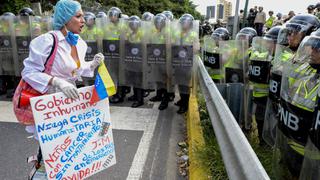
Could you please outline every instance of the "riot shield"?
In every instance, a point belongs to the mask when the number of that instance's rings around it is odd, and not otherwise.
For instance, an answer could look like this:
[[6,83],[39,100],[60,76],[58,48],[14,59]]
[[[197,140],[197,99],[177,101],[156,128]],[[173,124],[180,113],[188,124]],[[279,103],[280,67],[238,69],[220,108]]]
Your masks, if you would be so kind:
[[14,68],[13,64],[14,64],[13,54],[14,40],[15,40],[13,31],[14,27],[14,17],[2,16],[0,16],[0,55],[1,53],[0,60],[0,75],[14,75]]
[[171,29],[175,29],[175,31],[171,37],[171,63],[172,81],[172,85],[178,87],[181,94],[189,94],[191,85],[191,80],[192,76],[194,59],[199,49],[198,24],[200,23],[197,21],[193,21],[192,26],[187,28],[180,25],[179,21],[173,21],[172,24]]
[[29,16],[17,16],[15,20],[15,29],[16,47],[17,59],[15,63],[14,62],[15,71],[15,75],[19,77],[23,68],[23,63],[24,59],[28,57],[29,51],[29,46],[31,41],[30,24]]
[[41,33],[43,34],[48,32],[52,30],[53,30],[53,20],[51,16],[43,16],[41,19],[41,23],[40,21],[41,27]]
[[124,30],[125,25],[123,21],[121,19],[119,23],[112,22],[106,18],[97,18],[96,21],[98,30],[99,29],[101,29],[103,34],[101,48],[102,46],[102,51],[105,57],[105,63],[110,74],[115,84],[119,84],[119,73],[120,51],[120,39],[121,31],[126,31]]
[[43,33],[42,29],[43,27],[41,25],[42,17],[38,16],[31,16],[29,17],[30,25],[30,29],[31,39],[33,39],[39,36]]
[[253,39],[252,48],[252,52],[250,56],[249,67],[249,81],[253,83],[262,84],[269,84],[269,79],[271,64],[271,60],[273,59],[274,49],[274,42],[271,40],[265,39],[260,37],[256,37]]
[[[146,56],[145,40],[144,31],[146,22],[142,21],[131,21],[127,20],[125,26],[129,28],[125,31],[122,31],[121,36],[121,42],[120,53],[122,56],[120,65],[119,82],[121,86],[125,86],[145,89],[145,82],[143,78],[143,70],[144,70],[143,66],[145,62]],[[133,25],[129,24],[133,22]]]
[[211,36],[206,35],[203,39],[202,58],[207,70],[209,74],[215,81],[216,82],[220,82],[221,76],[222,73],[223,75],[222,69],[222,65],[221,56],[219,52],[219,42]]
[[247,41],[237,40],[231,40],[227,41],[221,41],[219,42],[219,46],[221,50],[223,66],[224,66],[225,76],[225,82],[228,83],[244,83],[244,78],[245,74],[244,67],[246,58],[246,54],[248,47],[248,43]]
[[[280,160],[283,160],[285,163],[283,167],[276,167],[282,172],[287,171],[287,174],[291,175],[295,179],[299,177],[303,159],[309,131],[312,127],[312,121],[316,105],[316,101],[319,90],[320,77],[318,72],[318,67],[313,65],[318,61],[314,53],[318,51],[319,49],[313,47],[312,43],[314,39],[311,37],[306,37],[302,42],[296,55],[291,63],[287,63],[283,70],[280,95],[280,117],[277,125],[280,131],[279,135],[283,141],[277,142],[276,148],[280,150]],[[304,56],[308,58],[300,58]]]
[[[269,77],[271,65],[271,60],[273,59],[274,51],[275,46],[274,41],[260,37],[254,37],[252,44],[252,49],[249,60],[248,73],[248,79],[249,83],[247,86],[247,93],[251,93],[246,95],[247,97],[246,107],[252,111],[246,111],[245,119],[247,128],[250,128],[252,124],[252,121],[256,122],[260,140],[262,140],[263,124],[264,124],[265,112],[267,101],[269,82]],[[253,106],[247,106],[251,104]]]
[[167,69],[168,55],[169,42],[170,30],[170,26],[169,21],[159,22],[159,25],[152,22],[146,22],[146,38],[147,36],[146,45],[146,60],[147,62],[144,77],[145,75],[146,85],[148,89],[163,89],[161,88],[167,89],[168,81]]
[[309,136],[307,144],[305,148],[305,154],[304,160],[302,166],[300,177],[299,179],[301,180],[310,179],[320,179],[320,130],[320,126],[319,128],[320,122],[319,99],[319,96],[318,98],[318,105],[316,110],[314,114],[313,121],[311,128],[309,132]]
[[280,95],[281,83],[283,67],[288,63],[290,62],[293,56],[293,53],[288,47],[280,45],[276,46],[275,54],[274,58],[272,62],[272,66],[270,75],[269,86],[269,91],[266,109],[264,125],[263,130],[263,138],[265,142],[271,146],[275,145],[276,130],[276,126],[280,116],[280,103],[279,105]]
[[88,47],[86,52],[85,61],[92,61],[95,54],[97,54],[99,49],[98,47],[98,43],[99,41],[102,37],[102,27],[98,26],[95,23],[89,26],[88,25],[84,26],[84,27],[81,34],[80,35],[85,42],[86,42]]
[[[96,23],[95,19],[93,18],[88,22],[86,22],[85,27],[84,25],[81,35],[80,33],[81,38],[85,41],[87,45],[87,49],[85,59],[85,61],[92,61],[94,57],[98,52],[102,52],[101,49],[102,49],[101,44],[102,34],[103,36],[102,30],[102,26],[100,25],[96,25],[103,22]],[[83,78],[83,81],[84,85],[92,85],[94,82],[94,78]],[[100,20],[99,18],[98,22]]]

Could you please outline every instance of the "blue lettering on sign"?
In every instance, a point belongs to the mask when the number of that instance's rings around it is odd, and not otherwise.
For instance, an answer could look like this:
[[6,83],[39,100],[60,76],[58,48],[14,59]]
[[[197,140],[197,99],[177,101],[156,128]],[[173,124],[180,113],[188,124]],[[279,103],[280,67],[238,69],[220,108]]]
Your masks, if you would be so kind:
[[40,138],[43,144],[47,142],[51,141],[61,136],[64,136],[70,134],[74,132],[74,129],[72,128],[70,129],[68,129],[62,130],[54,134],[46,135],[48,134],[41,135]]
[[114,144],[112,143],[109,144],[96,151],[92,151],[91,153],[85,153],[83,158],[82,160],[86,163],[84,164],[89,165],[95,161],[97,161],[105,157],[114,152]]
[[70,122],[72,123],[76,123],[89,119],[93,117],[97,117],[101,114],[100,110],[96,109],[92,109],[91,111],[81,114],[77,115],[78,116],[74,115],[70,117]]
[[94,134],[98,132],[100,128],[98,125],[94,125],[89,133],[80,132],[75,140],[68,148],[65,152],[60,158],[60,161],[64,163],[68,162],[72,162],[73,164],[73,160],[77,158],[90,140],[93,136]]
[[40,132],[52,129],[59,128],[58,131],[59,131],[66,125],[68,125],[68,121],[65,119],[64,119],[61,121],[49,123],[42,123],[42,124],[37,126],[37,132],[40,133]]

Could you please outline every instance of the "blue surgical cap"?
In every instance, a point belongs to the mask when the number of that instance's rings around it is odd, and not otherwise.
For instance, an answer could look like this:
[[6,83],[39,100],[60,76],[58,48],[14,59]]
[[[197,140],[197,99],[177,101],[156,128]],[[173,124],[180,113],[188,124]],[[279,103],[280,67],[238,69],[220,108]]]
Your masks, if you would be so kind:
[[79,2],[72,0],[60,0],[56,5],[54,11],[54,15],[53,26],[54,30],[60,30],[72,17],[76,15],[77,11],[81,10],[81,6]]

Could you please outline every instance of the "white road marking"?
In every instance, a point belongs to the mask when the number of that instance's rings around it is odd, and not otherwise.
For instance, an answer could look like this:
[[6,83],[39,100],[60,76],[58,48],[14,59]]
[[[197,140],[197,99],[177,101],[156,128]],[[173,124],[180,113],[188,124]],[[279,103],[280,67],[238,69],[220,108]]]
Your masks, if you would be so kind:
[[13,110],[13,106],[12,102],[8,101],[0,101],[0,114],[1,112],[0,118],[0,122],[12,122],[16,123],[18,122],[14,114]]
[[152,115],[150,116],[142,116],[142,114],[139,118],[143,119],[144,123],[143,128],[144,128],[144,132],[140,142],[136,153],[134,157],[133,162],[129,171],[128,175],[127,180],[132,180],[141,179],[143,172],[144,166],[146,162],[152,138],[153,137],[156,124],[159,114],[159,110],[157,109],[158,105],[156,102],[152,109],[147,110],[152,111]]

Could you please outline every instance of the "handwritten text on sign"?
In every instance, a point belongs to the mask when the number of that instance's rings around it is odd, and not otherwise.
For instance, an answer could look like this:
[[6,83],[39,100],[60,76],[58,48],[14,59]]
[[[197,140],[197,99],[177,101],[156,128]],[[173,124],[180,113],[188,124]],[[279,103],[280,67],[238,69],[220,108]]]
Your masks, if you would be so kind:
[[78,180],[86,178],[115,164],[116,162],[110,117],[109,103],[107,99],[100,101],[96,104],[90,105],[90,100],[93,86],[79,89],[80,98],[75,100],[66,97],[63,93],[59,93],[37,97],[31,99],[31,104],[36,125],[38,135],[48,179],[69,180]]

